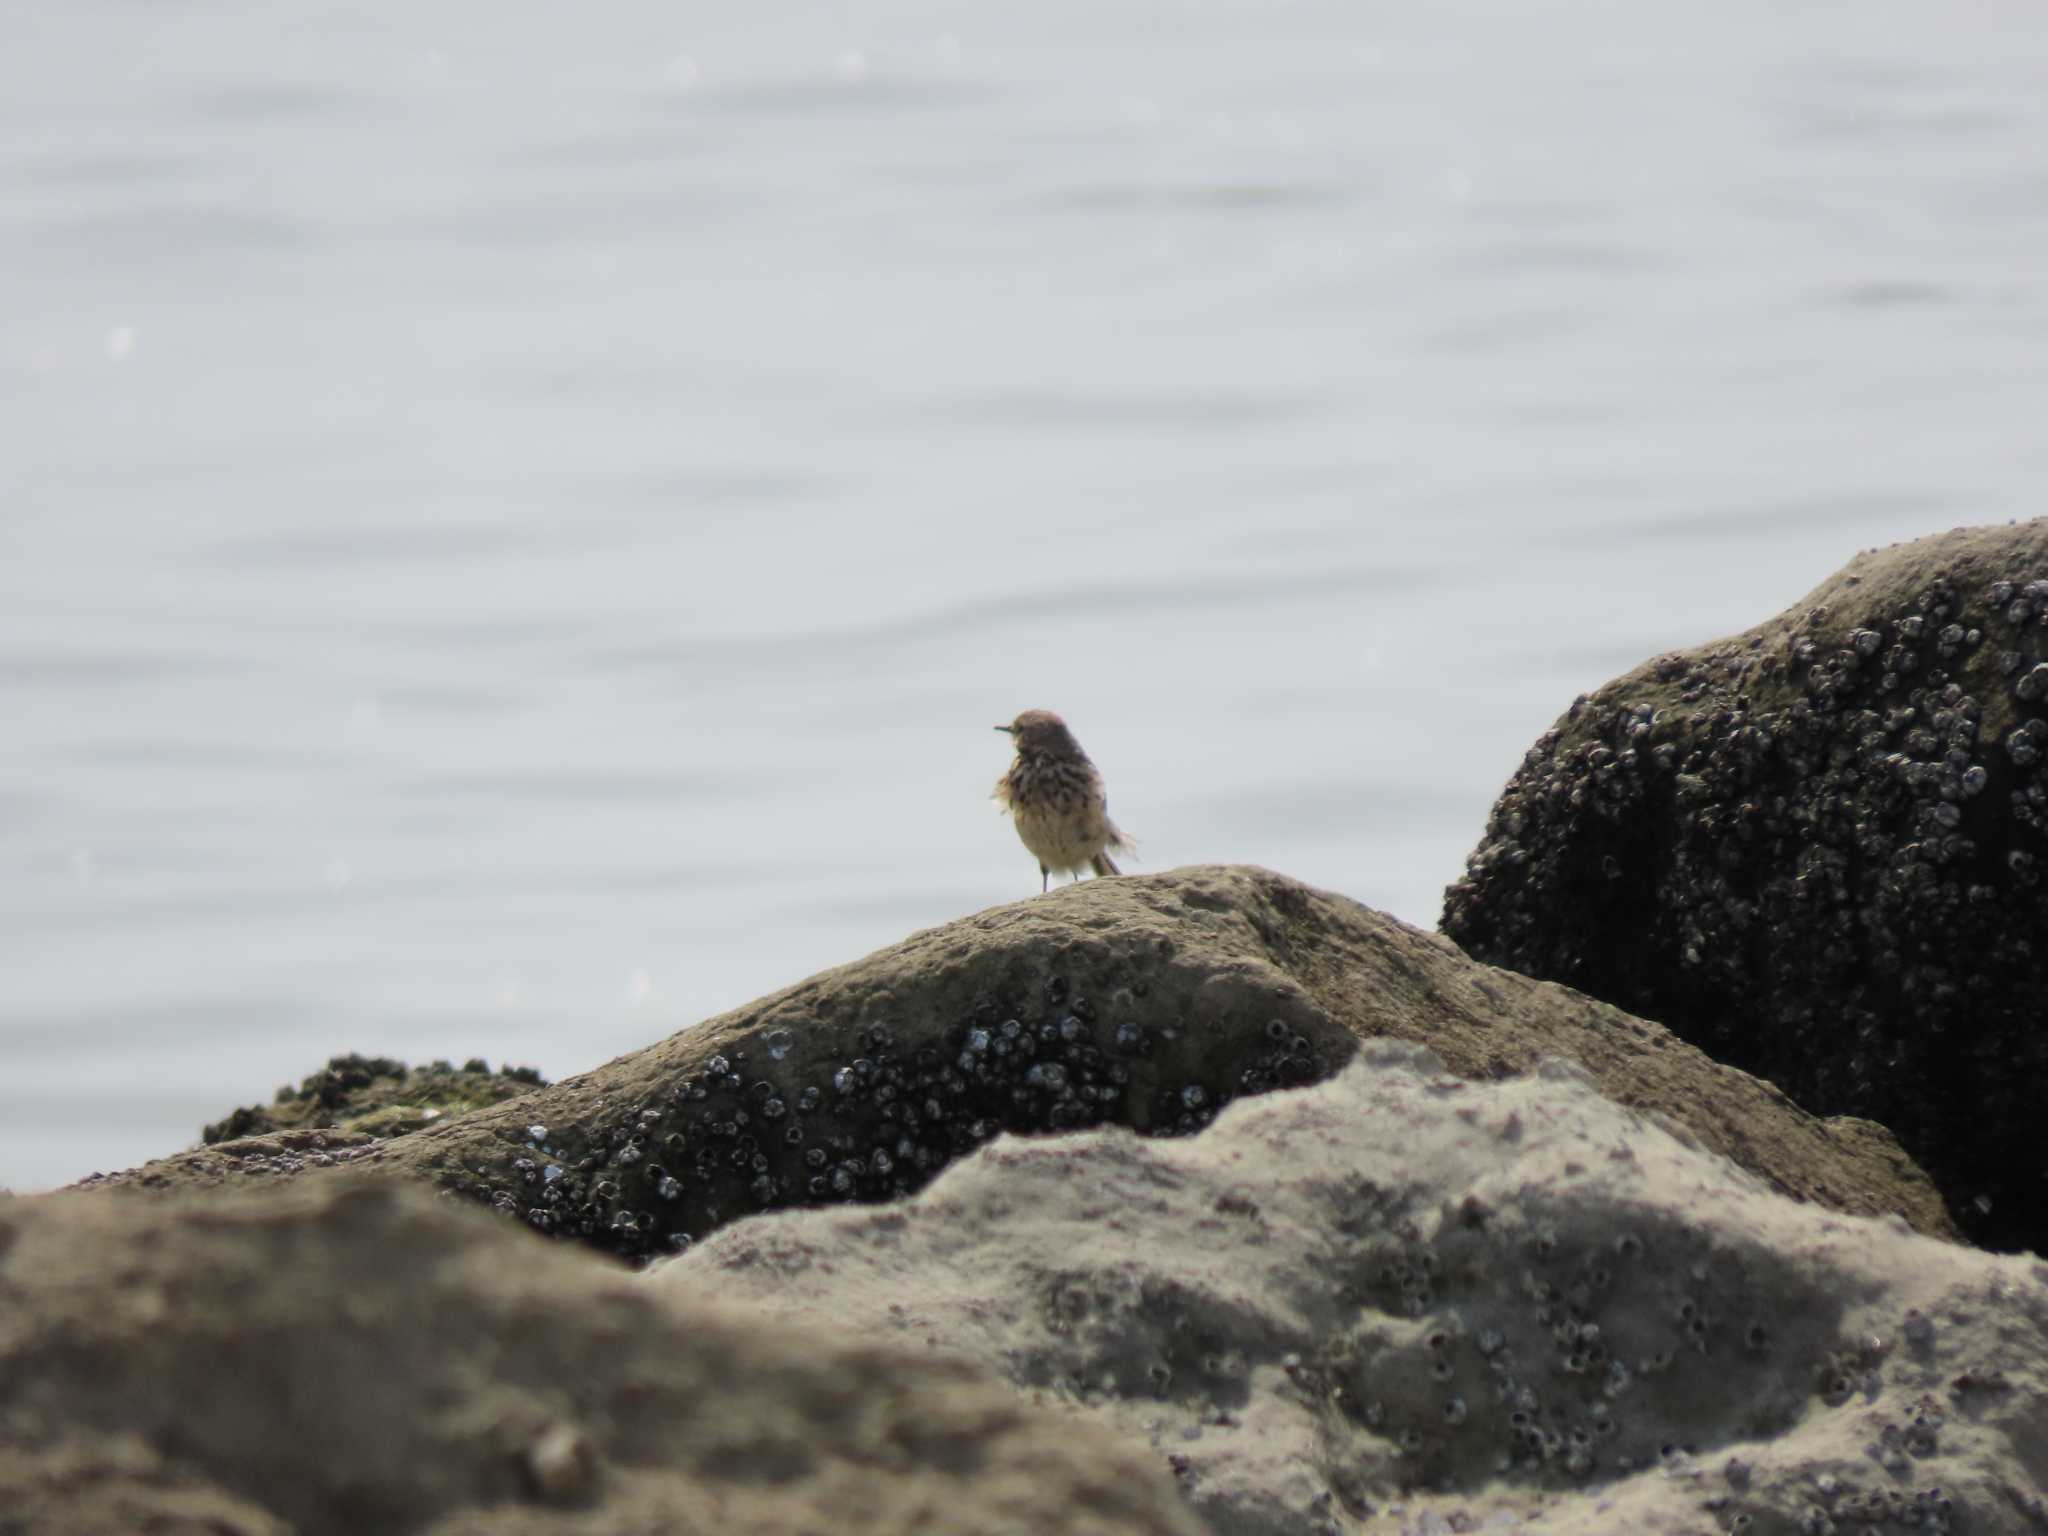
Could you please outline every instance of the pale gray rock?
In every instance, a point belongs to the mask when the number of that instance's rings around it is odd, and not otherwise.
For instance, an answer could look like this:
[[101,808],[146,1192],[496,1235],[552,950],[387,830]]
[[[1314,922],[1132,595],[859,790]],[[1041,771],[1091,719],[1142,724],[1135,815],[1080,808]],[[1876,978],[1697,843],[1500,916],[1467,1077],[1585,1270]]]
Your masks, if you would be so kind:
[[1553,1061],[1532,1075],[1486,1084],[1453,1077],[1424,1050],[1380,1042],[1327,1083],[1235,1103],[1198,1137],[1168,1142],[1108,1129],[1042,1141],[1005,1138],[949,1169],[914,1199],[889,1207],[780,1214],[737,1224],[644,1277],[663,1296],[693,1301],[743,1296],[765,1315],[980,1363],[1115,1442],[1150,1446],[1218,1536],[1519,1528],[1598,1532],[2038,1531],[2048,1519],[2048,1265],[1919,1236],[1898,1219],[1850,1217],[1786,1199],[1740,1168],[1601,1096],[1577,1067]]

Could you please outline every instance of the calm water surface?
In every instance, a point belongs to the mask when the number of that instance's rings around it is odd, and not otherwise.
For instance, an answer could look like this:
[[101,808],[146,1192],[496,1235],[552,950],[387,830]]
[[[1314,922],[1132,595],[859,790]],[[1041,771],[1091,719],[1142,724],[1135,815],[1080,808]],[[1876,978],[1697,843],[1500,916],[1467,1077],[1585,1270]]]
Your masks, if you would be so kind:
[[1135,3],[624,5],[518,13],[468,0],[390,6],[74,0],[0,21],[0,1182],[34,1189],[158,1154],[340,1049],[525,1062],[565,1075],[921,927],[1031,893],[1032,866],[984,798],[1005,757],[989,725],[1031,705],[1061,709],[1101,764],[1148,869],[1208,859],[1265,863],[1428,925],[1521,751],[1574,695],[1661,648],[1744,627],[1794,599],[1861,545],[2041,511],[2048,443],[2048,34],[2031,4]]

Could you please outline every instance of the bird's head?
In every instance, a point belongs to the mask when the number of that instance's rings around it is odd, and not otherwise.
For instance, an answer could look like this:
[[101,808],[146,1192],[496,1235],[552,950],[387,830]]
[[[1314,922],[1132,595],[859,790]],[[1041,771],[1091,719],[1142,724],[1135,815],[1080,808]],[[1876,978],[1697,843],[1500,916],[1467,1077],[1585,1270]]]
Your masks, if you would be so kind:
[[1077,753],[1080,748],[1062,718],[1049,710],[1034,709],[1021,712],[1010,724],[994,727],[1012,736],[1019,753]]

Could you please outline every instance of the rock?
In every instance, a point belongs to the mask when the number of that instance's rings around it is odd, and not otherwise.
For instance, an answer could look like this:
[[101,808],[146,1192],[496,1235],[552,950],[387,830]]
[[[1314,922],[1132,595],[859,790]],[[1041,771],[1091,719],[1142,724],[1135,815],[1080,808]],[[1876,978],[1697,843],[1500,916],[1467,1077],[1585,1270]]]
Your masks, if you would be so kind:
[[1112,1442],[1150,1444],[1218,1536],[1498,1530],[1848,1532],[1882,1526],[2016,1534],[2046,1522],[2039,1448],[2048,1445],[2048,1265],[1923,1238],[1898,1221],[1845,1217],[1774,1195],[1757,1179],[1605,1099],[1567,1063],[1497,1084],[1454,1078],[1416,1047],[1380,1043],[1325,1084],[1236,1103],[1198,1137],[1167,1142],[1112,1129],[1053,1140],[1004,1139],[950,1169],[915,1199],[889,1208],[785,1213],[735,1225],[643,1277],[661,1295],[693,1301],[742,1293],[766,1313],[987,1365]]
[[535,1069],[504,1066],[494,1073],[483,1059],[472,1060],[459,1069],[442,1060],[413,1070],[402,1061],[351,1054],[332,1057],[326,1066],[294,1087],[280,1087],[271,1105],[241,1107],[201,1131],[205,1145],[296,1129],[343,1129],[380,1137],[400,1136],[478,1107],[522,1095],[547,1082]]
[[1448,941],[1263,870],[1211,866],[1082,884],[935,928],[562,1083],[390,1142],[342,1130],[221,1142],[100,1183],[167,1189],[281,1179],[349,1164],[433,1181],[548,1231],[636,1260],[680,1248],[740,1216],[797,1205],[896,1199],[997,1134],[1120,1124],[1153,1134],[1198,1131],[1231,1099],[1326,1076],[1365,1039],[1387,1035],[1427,1042],[1461,1075],[1497,1078],[1555,1054],[1580,1060],[1610,1097],[1661,1112],[1784,1191],[1850,1212],[1897,1212],[1926,1232],[1952,1231],[1934,1189],[1882,1131],[1861,1122],[1813,1120],[1765,1085],[1713,1062],[1656,1027],[1571,992],[1472,963]]
[[318,1186],[211,1201],[203,1210],[168,1201],[35,1199],[0,1202],[0,1528],[14,1536],[288,1536],[519,1536],[523,1533],[960,1533],[1191,1536],[1200,1529],[1152,1459],[1026,1405],[982,1372],[891,1345],[824,1336],[779,1318],[662,1297],[615,1269],[418,1190],[386,1183],[323,1180]]
[[1480,960],[1565,983],[1668,1026],[1720,1059],[1766,1077],[1814,1113],[1863,1116],[1888,1126],[1933,1175],[1971,1238],[1993,1246],[2048,1249],[2048,1165],[2036,1124],[2048,1094],[2048,1033],[2039,1026],[2048,966],[2048,570],[2048,521],[1952,533],[1861,555],[1785,613],[1733,638],[1657,658],[1581,700],[1533,746],[1497,803],[1464,878],[1447,891],[1442,930]]

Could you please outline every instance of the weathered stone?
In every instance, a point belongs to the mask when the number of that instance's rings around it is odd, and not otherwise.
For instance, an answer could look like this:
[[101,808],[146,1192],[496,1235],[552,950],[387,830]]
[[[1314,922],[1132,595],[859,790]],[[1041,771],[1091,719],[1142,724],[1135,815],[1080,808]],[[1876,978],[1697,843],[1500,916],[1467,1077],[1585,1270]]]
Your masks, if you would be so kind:
[[2048,1032],[2040,1024],[2048,967],[2048,773],[2041,765],[2048,739],[2048,521],[1956,532],[1862,555],[1786,612],[1734,638],[1656,658],[1578,702],[1532,747],[1493,810],[1484,839],[1446,897],[1443,930],[1478,959],[1568,984],[1666,1025],[1723,1060],[1769,1079],[1814,1113],[1859,1115],[1884,1123],[1933,1174],[1967,1233],[1990,1246],[2048,1246],[2048,1159],[2036,1123],[2048,1095]]
[[2020,1536],[2048,1524],[2040,1458],[2048,1440],[2048,1265],[1919,1237],[1898,1221],[1844,1217],[1772,1194],[1757,1180],[1600,1097],[1572,1065],[1486,1085],[1452,1077],[1418,1048],[1381,1042],[1328,1083],[1235,1104],[1199,1137],[1165,1142],[1111,1130],[1040,1142],[1005,1139],[956,1165],[913,1200],[884,1209],[792,1212],[735,1225],[644,1278],[666,1297],[715,1298],[741,1291],[767,1314],[980,1363],[1112,1441],[1152,1445],[1217,1536],[1360,1536],[1516,1529],[1565,1533],[1915,1530]]
[[1617,1101],[1662,1113],[1787,1192],[1850,1212],[1897,1212],[1930,1233],[1952,1230],[1934,1190],[1883,1132],[1863,1122],[1813,1120],[1769,1088],[1682,1045],[1663,1030],[1567,990],[1475,964],[1440,937],[1262,870],[1214,866],[1086,883],[934,928],[557,1085],[391,1142],[340,1131],[219,1143],[100,1182],[162,1188],[274,1179],[347,1163],[430,1179],[549,1231],[637,1260],[678,1248],[740,1216],[796,1205],[889,1199],[917,1189],[944,1164],[1004,1131],[1030,1132],[1116,1124],[1155,1134],[1199,1130],[1231,1099],[1325,1077],[1365,1039],[1390,1035],[1430,1044],[1459,1074],[1491,1078],[1524,1070],[1547,1054],[1576,1058]]
[[600,1536],[936,1532],[961,1535],[1192,1536],[1201,1528],[1141,1446],[1126,1449],[1029,1406],[984,1373],[897,1346],[828,1335],[722,1304],[669,1302],[595,1258],[542,1243],[419,1189],[349,1180],[207,1203],[0,1199],[0,1528],[13,1536],[363,1536]]

